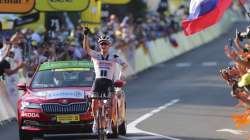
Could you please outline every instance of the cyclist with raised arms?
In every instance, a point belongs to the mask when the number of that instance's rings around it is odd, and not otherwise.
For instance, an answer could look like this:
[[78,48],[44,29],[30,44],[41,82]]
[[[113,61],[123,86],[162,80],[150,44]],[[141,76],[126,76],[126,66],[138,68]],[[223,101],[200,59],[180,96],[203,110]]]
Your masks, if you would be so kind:
[[[94,65],[94,68],[96,77],[92,88],[94,97],[95,96],[101,96],[96,94],[105,93],[109,94],[109,89],[111,89],[111,92],[114,92],[113,82],[114,78],[114,75],[116,71],[116,63],[120,64],[122,68],[119,77],[120,80],[125,80],[125,72],[128,66],[118,55],[109,53],[109,49],[112,45],[111,46],[111,41],[109,37],[105,35],[101,36],[99,36],[98,40],[98,44],[100,48],[101,51],[99,52],[96,51],[91,49],[89,45],[89,40],[88,35],[90,31],[89,28],[85,27],[84,30],[84,34],[83,45],[86,52],[90,55]],[[93,114],[94,116],[93,133],[97,134],[97,120],[96,115],[95,113],[98,107],[98,104],[94,99],[92,103]],[[106,132],[106,133],[111,134],[112,134],[112,129],[111,116],[108,121]]]

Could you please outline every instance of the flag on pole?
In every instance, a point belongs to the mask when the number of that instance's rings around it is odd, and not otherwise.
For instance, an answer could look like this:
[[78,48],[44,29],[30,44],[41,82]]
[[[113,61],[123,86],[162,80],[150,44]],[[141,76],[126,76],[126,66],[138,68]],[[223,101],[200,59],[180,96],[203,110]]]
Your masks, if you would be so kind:
[[182,22],[182,26],[184,31],[184,34],[188,36],[203,30],[215,24],[220,20],[224,13],[232,3],[232,0],[191,0],[190,5],[189,13],[189,17],[188,18],[183,20]]

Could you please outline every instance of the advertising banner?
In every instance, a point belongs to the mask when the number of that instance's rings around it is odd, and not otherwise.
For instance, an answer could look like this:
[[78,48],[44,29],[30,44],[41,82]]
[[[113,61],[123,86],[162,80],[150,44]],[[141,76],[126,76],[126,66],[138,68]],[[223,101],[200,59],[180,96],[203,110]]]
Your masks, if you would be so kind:
[[14,26],[16,27],[19,26],[24,25],[35,22],[39,20],[39,16],[40,16],[39,12],[34,12],[36,13],[32,13],[27,15],[21,16],[13,21],[15,21],[14,24],[15,22]]
[[130,2],[130,0],[102,0],[104,4],[126,4]]
[[32,10],[34,6],[35,2],[35,0],[0,0],[0,13],[26,13]]
[[101,20],[102,5],[102,1],[101,0],[95,1],[97,0],[91,0],[90,4],[87,10],[86,10],[81,13],[81,16],[82,24],[84,24],[91,28],[92,27],[96,27],[100,26]]
[[34,30],[32,31],[36,31],[40,33],[45,31],[45,13],[43,12],[38,12],[40,13],[36,12],[31,12],[31,13],[27,15],[21,16],[17,19],[15,21],[15,27],[19,29],[28,28]]
[[48,12],[51,11],[82,11],[88,8],[89,4],[90,4],[90,0],[36,0],[36,3],[35,8],[40,11],[44,11]]

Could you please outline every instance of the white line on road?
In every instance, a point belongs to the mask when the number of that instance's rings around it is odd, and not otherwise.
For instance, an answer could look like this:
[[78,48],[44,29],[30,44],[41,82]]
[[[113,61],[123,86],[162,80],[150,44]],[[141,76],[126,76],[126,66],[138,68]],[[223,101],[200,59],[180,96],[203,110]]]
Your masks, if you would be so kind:
[[128,140],[149,140],[162,139],[162,137],[156,136],[149,136],[135,137],[129,137],[119,136],[120,138]]
[[[171,140],[181,140],[179,139],[167,136],[165,136],[158,134],[141,130],[135,127],[138,125],[138,124],[149,118],[163,110],[175,104],[180,101],[179,99],[175,99],[171,101],[170,102],[165,104],[166,105],[161,106],[154,110],[149,113],[146,114],[140,117],[136,120],[132,122],[129,124],[128,125],[128,133],[131,134],[139,133],[146,134],[158,137],[165,138]],[[129,140],[138,140],[138,137],[136,137],[137,139],[125,137],[121,137],[121,138]],[[145,137],[141,137],[141,139],[143,139],[147,137],[146,135]]]
[[217,66],[217,63],[215,62],[204,62],[203,61],[202,66],[208,67]]
[[246,134],[249,132],[247,131],[238,130],[230,129],[221,129],[219,130],[215,130],[218,132],[226,132],[236,135],[241,135]]
[[176,67],[190,67],[191,65],[191,63],[178,63],[177,62]]

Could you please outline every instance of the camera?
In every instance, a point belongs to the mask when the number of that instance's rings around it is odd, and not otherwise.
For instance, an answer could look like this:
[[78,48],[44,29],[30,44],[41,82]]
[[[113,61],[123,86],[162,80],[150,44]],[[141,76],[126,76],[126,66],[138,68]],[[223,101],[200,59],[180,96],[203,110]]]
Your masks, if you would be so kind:
[[240,32],[236,31],[236,37],[241,41],[243,41],[245,39],[250,39],[250,27],[249,25],[246,29],[246,32]]

